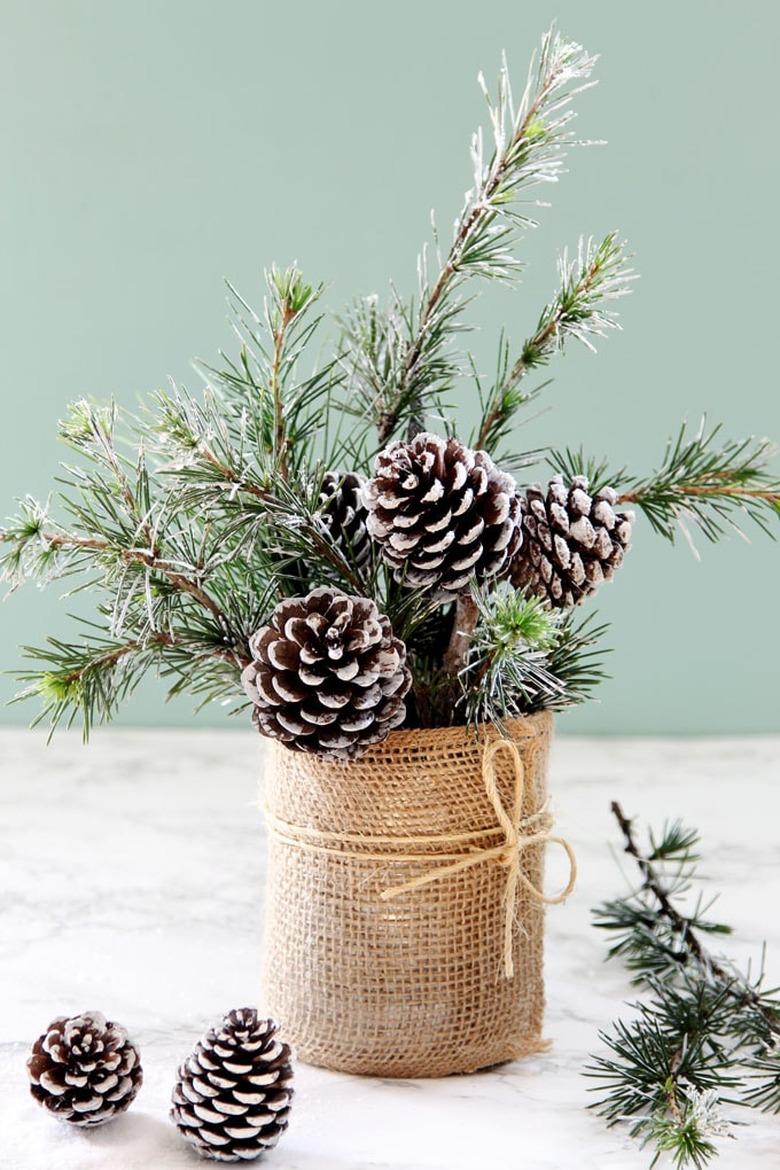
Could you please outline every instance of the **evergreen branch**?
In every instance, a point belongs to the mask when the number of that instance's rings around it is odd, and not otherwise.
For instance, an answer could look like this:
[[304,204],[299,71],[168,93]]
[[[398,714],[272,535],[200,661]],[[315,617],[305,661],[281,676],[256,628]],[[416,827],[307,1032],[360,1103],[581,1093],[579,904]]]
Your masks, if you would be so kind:
[[495,101],[490,97],[481,74],[479,82],[488,104],[493,146],[487,158],[481,128],[472,138],[473,183],[457,221],[447,255],[438,257],[438,274],[429,278],[426,249],[418,259],[419,295],[417,307],[406,312],[396,294],[390,314],[379,314],[373,302],[357,310],[347,328],[347,338],[358,356],[352,368],[377,426],[379,446],[384,446],[405,419],[420,427],[427,403],[449,384],[456,370],[446,349],[462,326],[460,318],[467,303],[460,290],[471,277],[504,280],[515,278],[520,266],[509,249],[516,228],[535,226],[535,221],[512,207],[523,192],[539,184],[556,182],[562,171],[566,148],[575,144],[568,127],[574,115],[570,102],[587,87],[595,61],[578,44],[564,40],[553,27],[544,35],[538,59],[532,59],[527,83],[519,104],[515,107],[506,61],[502,64]]
[[654,1000],[630,1005],[637,1015],[631,1022],[617,1021],[612,1032],[598,1034],[608,1053],[593,1059],[585,1074],[599,1081],[603,1097],[592,1106],[609,1124],[628,1123],[631,1136],[654,1148],[653,1167],[663,1152],[671,1154],[675,1167],[704,1167],[717,1152],[714,1138],[730,1134],[730,1126],[721,1114],[722,1094],[736,1085],[732,1054],[720,1037],[727,1025],[728,1011],[724,992],[701,979],[688,979],[679,988],[656,985]]
[[[26,656],[43,666],[21,672],[19,678],[29,684],[15,696],[14,702],[35,698],[42,699],[42,706],[32,722],[33,728],[46,719],[51,736],[60,724],[70,727],[77,718],[81,719],[84,740],[88,740],[93,724],[110,722],[120,705],[132,692],[145,673],[155,665],[161,673],[170,673],[176,663],[181,671],[183,654],[189,674],[210,659],[220,664],[221,694],[228,687],[235,691],[238,672],[249,660],[222,646],[213,644],[207,639],[200,640],[192,634],[157,632],[147,634],[143,639],[134,638],[119,642],[103,634],[90,632],[89,637],[79,644],[70,644],[60,639],[49,638],[45,647],[25,647]],[[166,671],[161,669],[165,658],[175,651],[179,657],[170,661]],[[92,623],[81,622],[93,628]]]
[[507,353],[500,365],[500,373],[483,407],[482,419],[474,445],[493,452],[505,434],[517,410],[538,395],[540,387],[525,393],[519,387],[527,372],[547,364],[555,353],[562,351],[568,338],[576,339],[595,352],[592,337],[604,337],[609,330],[620,327],[615,315],[608,307],[609,302],[628,294],[635,275],[629,266],[624,244],[613,231],[596,246],[592,238],[580,239],[576,257],[571,259],[566,251],[558,258],[559,286],[553,298],[542,310],[535,332],[524,343],[517,359],[510,365]]
[[[268,494],[266,484],[274,478],[270,468],[259,469],[257,462],[248,456],[246,434],[233,435],[227,425],[219,402],[207,387],[200,402],[181,388],[175,388],[172,394],[158,392],[152,400],[156,410],[153,425],[163,454],[169,461],[163,465],[162,472],[175,480],[178,486],[200,486],[218,496],[228,494],[232,500],[240,493],[264,500]],[[179,501],[187,507],[194,501],[186,493]]]
[[728,526],[739,529],[734,518],[735,511],[745,513],[770,536],[769,519],[780,514],[780,480],[767,473],[766,466],[775,454],[775,447],[766,439],[727,440],[716,446],[715,441],[721,429],[718,425],[707,434],[704,419],[694,436],[687,437],[684,423],[675,438],[669,440],[663,462],[658,471],[646,479],[634,479],[625,484],[618,502],[635,505],[644,511],[654,530],[673,542],[676,524],[691,519],[710,541],[718,540]]
[[763,972],[754,980],[708,949],[701,935],[729,934],[730,927],[707,919],[700,897],[690,909],[682,909],[678,901],[690,894],[697,859],[698,834],[676,822],[667,825],[658,839],[651,833],[647,850],[640,847],[632,824],[616,801],[611,808],[622,833],[625,851],[637,864],[641,881],[627,896],[605,903],[594,911],[595,925],[614,934],[608,956],[624,958],[635,979],[650,992],[650,1002],[632,1005],[637,1014],[631,1022],[618,1021],[611,1032],[600,1034],[608,1053],[593,1059],[586,1074],[600,1082],[601,1096],[593,1107],[612,1124],[629,1120],[632,1135],[655,1148],[654,1164],[663,1152],[671,1153],[676,1167],[703,1167],[717,1152],[713,1139],[730,1132],[719,1108],[738,1091],[744,1104],[780,1111],[780,998],[763,988]]
[[332,395],[344,377],[335,359],[305,375],[300,374],[301,361],[322,319],[311,315],[313,308],[320,298],[324,287],[307,285],[298,269],[292,267],[282,271],[273,268],[266,272],[267,291],[262,313],[256,312],[231,284],[227,285],[234,330],[242,346],[237,360],[220,353],[222,364],[216,367],[202,362],[195,366],[205,381],[210,403],[204,405],[207,414],[219,416],[223,446],[226,439],[244,451],[256,475],[267,470],[274,478],[285,478],[302,467],[327,428]]
[[270,371],[270,387],[274,413],[274,438],[273,451],[276,468],[281,478],[286,479],[289,473],[289,447],[290,441],[285,424],[284,386],[285,380],[284,367],[287,336],[293,321],[312,299],[313,288],[303,282],[301,273],[294,269],[289,269],[285,272],[271,271],[269,284],[272,294],[272,307],[269,314],[269,324],[273,341],[273,352]]
[[661,467],[649,477],[628,477],[625,468],[610,472],[607,462],[586,457],[582,450],[551,451],[548,463],[566,477],[586,475],[593,493],[609,483],[619,491],[618,504],[635,506],[641,509],[656,532],[673,543],[679,526],[688,538],[687,521],[694,523],[710,541],[715,542],[730,529],[743,533],[737,522],[740,514],[749,518],[771,538],[770,520],[780,514],[780,480],[768,472],[767,467],[777,451],[768,440],[751,438],[716,442],[721,430],[719,425],[706,432],[703,419],[698,431],[688,438],[685,422],[675,437],[669,440]]
[[[701,921],[695,916],[682,915],[672,900],[673,894],[680,892],[679,871],[675,884],[670,887],[666,885],[655,864],[659,860],[679,862],[685,870],[697,857],[692,851],[698,841],[697,835],[684,833],[678,821],[666,829],[660,847],[654,844],[650,854],[645,857],[640,851],[634,838],[631,822],[626,818],[618,801],[612,801],[611,810],[622,832],[625,843],[625,852],[635,859],[643,878],[643,886],[655,899],[658,905],[658,912],[668,923],[672,933],[678,937],[685,962],[691,957],[710,973],[723,980],[730,981],[730,977],[717,961],[705,949],[695,932],[696,926],[702,927]],[[719,930],[725,933],[728,929],[720,926]],[[602,919],[597,925],[606,925]]]
[[[79,555],[93,553],[119,563],[142,566],[154,573],[162,574],[174,588],[188,594],[211,613],[214,618],[227,624],[219,606],[199,584],[183,574],[179,566],[147,550],[121,547],[101,538],[81,536],[77,534],[42,528],[33,535],[44,548],[66,553],[73,552]],[[0,541],[14,541],[13,530],[3,530],[0,534]],[[18,564],[20,553],[18,537],[12,555],[12,560]],[[23,542],[34,538],[30,536],[22,537]],[[83,567],[79,559],[78,568]]]
[[563,691],[559,698],[554,698],[531,709],[535,710],[545,706],[553,710],[564,710],[588,700],[594,691],[608,676],[603,664],[603,658],[611,652],[601,644],[610,627],[608,623],[598,623],[597,615],[592,613],[582,619],[578,618],[572,610],[565,610],[560,620],[556,640],[549,652],[548,665],[550,672],[562,685]]
[[[675,904],[674,897],[687,890],[697,856],[694,851],[698,844],[698,835],[676,822],[666,826],[659,843],[651,836],[651,850],[646,854],[640,850],[635,837],[632,824],[617,801],[613,801],[610,807],[623,835],[625,852],[635,860],[643,879],[643,890],[655,900],[655,923],[663,922],[679,942],[678,963],[696,965],[704,975],[729,988],[729,995],[738,999],[740,1008],[750,1008],[760,1016],[769,1033],[780,1042],[780,1020],[777,1006],[768,1008],[759,990],[736,979],[734,971],[711,953],[698,936],[697,930],[712,934],[731,934],[731,928],[721,923],[713,923],[703,919],[699,908],[689,915],[682,913]],[[672,881],[658,867],[671,861],[678,867]],[[609,917],[597,915],[597,925],[610,930]]]

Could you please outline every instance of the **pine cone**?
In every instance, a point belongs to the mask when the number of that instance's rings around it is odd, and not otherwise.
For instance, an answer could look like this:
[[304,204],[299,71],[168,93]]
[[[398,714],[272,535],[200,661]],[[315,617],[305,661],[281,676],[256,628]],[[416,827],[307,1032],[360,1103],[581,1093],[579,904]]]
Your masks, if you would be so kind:
[[355,759],[371,745],[380,742],[406,719],[404,699],[411,682],[404,643],[393,636],[390,622],[370,599],[348,595],[328,587],[319,587],[304,597],[281,601],[270,622],[250,638],[252,661],[242,673],[242,685],[254,704],[253,717],[261,733],[281,741],[290,748],[342,760]]
[[27,1065],[32,1095],[42,1106],[59,1119],[80,1127],[91,1127],[104,1124],[129,1107],[142,1084],[142,1070],[138,1051],[121,1026],[107,1020],[99,1012],[86,1012],[76,1017],[57,1017],[34,1043]]
[[340,473],[329,471],[323,476],[320,489],[320,501],[323,506],[320,517],[330,534],[332,541],[350,563],[361,569],[371,557],[372,545],[366,526],[367,512],[361,496],[366,480],[356,472]]
[[171,1119],[185,1138],[202,1157],[221,1162],[251,1161],[275,1146],[287,1126],[293,1092],[290,1047],[277,1038],[277,1026],[272,1020],[259,1018],[255,1008],[231,1010],[218,1025],[206,1032],[188,1059],[179,1069],[172,1097]]
[[370,535],[380,543],[383,556],[394,569],[396,579],[411,587],[430,589],[438,601],[446,602],[467,590],[472,581],[480,582],[503,575],[521,543],[520,502],[513,478],[499,470],[485,451],[472,451],[454,438],[448,440],[423,432],[407,443],[397,440],[377,456],[374,477],[365,488],[364,497],[369,513],[367,525]]
[[549,484],[546,496],[540,484],[531,484],[522,503],[523,547],[512,566],[511,579],[514,586],[544,598],[555,608],[574,606],[596,591],[602,581],[611,579],[629,547],[634,513],[614,511],[617,495],[612,487],[601,488],[592,498],[588,493],[588,480],[583,476],[574,476],[568,488],[561,475],[555,475]]

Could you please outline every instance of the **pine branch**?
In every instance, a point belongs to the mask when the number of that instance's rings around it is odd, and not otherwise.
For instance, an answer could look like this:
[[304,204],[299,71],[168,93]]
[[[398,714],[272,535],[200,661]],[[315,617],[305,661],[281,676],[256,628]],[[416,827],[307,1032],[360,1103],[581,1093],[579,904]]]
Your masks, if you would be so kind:
[[780,513],[780,480],[767,473],[766,466],[776,453],[773,445],[764,439],[727,440],[717,447],[715,441],[721,429],[718,425],[707,434],[704,419],[697,433],[688,439],[684,423],[675,439],[670,439],[662,465],[651,477],[629,481],[624,487],[618,502],[635,505],[644,511],[654,530],[673,542],[676,525],[692,520],[710,541],[716,541],[729,526],[740,531],[734,517],[735,513],[744,513],[770,536],[769,520]]
[[613,231],[596,246],[592,238],[580,239],[576,257],[571,259],[565,251],[558,260],[559,287],[553,298],[543,309],[535,331],[524,343],[519,356],[511,365],[505,357],[500,366],[500,373],[485,402],[481,421],[474,445],[492,452],[505,436],[518,409],[537,396],[541,387],[525,392],[519,387],[528,372],[546,365],[557,352],[561,352],[569,338],[578,340],[595,352],[592,338],[604,337],[609,330],[620,327],[614,313],[609,310],[608,303],[628,294],[636,277],[629,265],[624,244]]
[[702,937],[729,934],[727,925],[707,920],[700,897],[690,909],[682,909],[680,899],[689,903],[697,859],[698,834],[673,821],[657,839],[651,832],[648,850],[640,847],[632,824],[616,801],[611,808],[623,836],[624,850],[637,864],[642,882],[627,895],[598,907],[594,912],[596,926],[611,932],[615,938],[608,955],[623,957],[638,982],[651,994],[650,1002],[632,1005],[637,1014],[631,1022],[618,1021],[611,1032],[600,1034],[608,1053],[594,1058],[586,1074],[599,1081],[601,1096],[594,1107],[612,1124],[629,1120],[632,1135],[655,1148],[655,1160],[668,1151],[677,1167],[704,1167],[717,1151],[713,1140],[731,1129],[720,1113],[721,1105],[739,1093],[744,1104],[780,1111],[780,1000],[762,987],[763,972],[754,980],[709,950]]
[[[660,843],[651,840],[652,849],[647,855],[641,852],[635,839],[632,823],[625,815],[618,801],[612,801],[611,810],[623,835],[626,853],[635,859],[643,879],[643,888],[656,902],[654,921],[664,920],[671,932],[679,941],[678,962],[695,964],[703,973],[730,989],[729,994],[738,998],[740,1008],[749,1007],[761,1015],[769,1032],[780,1040],[780,1021],[777,1016],[777,1009],[767,1010],[760,993],[749,985],[737,986],[734,972],[709,951],[698,936],[697,931],[729,935],[731,929],[722,924],[708,922],[702,919],[698,910],[692,915],[683,914],[674,903],[674,897],[687,888],[691,868],[697,859],[694,849],[698,843],[698,835],[684,830],[678,821],[666,827]],[[659,863],[677,863],[677,872],[671,884],[659,869]],[[609,929],[608,919],[597,918],[597,925]]]
[[[217,621],[227,624],[219,606],[197,582],[184,575],[178,566],[147,550],[124,548],[101,538],[85,537],[71,533],[42,528],[33,535],[45,549],[76,554],[77,561],[70,565],[67,571],[84,568],[83,557],[95,554],[101,558],[123,564],[140,566],[166,578],[172,587],[192,597],[212,614]],[[14,529],[0,530],[0,541],[14,542]],[[18,539],[11,553],[11,561],[18,564],[20,551]],[[34,537],[21,538],[26,541]]]
[[405,420],[420,428],[428,405],[449,385],[457,371],[448,347],[462,327],[461,316],[466,304],[461,288],[469,278],[512,280],[521,267],[509,249],[516,229],[535,226],[535,220],[517,210],[517,201],[527,190],[539,184],[556,182],[562,171],[566,149],[575,143],[568,128],[575,112],[570,108],[573,99],[587,88],[595,60],[578,45],[564,40],[553,27],[543,38],[538,59],[532,59],[525,91],[515,107],[506,62],[502,64],[495,101],[490,97],[481,74],[479,80],[488,105],[493,147],[487,158],[481,128],[472,139],[473,183],[454,228],[453,239],[445,255],[438,257],[438,272],[429,277],[427,251],[418,259],[419,293],[417,308],[406,310],[396,294],[389,314],[380,314],[373,300],[357,308],[347,324],[347,338],[353,351],[353,375],[377,426],[379,446],[384,446]]
[[706,432],[704,419],[697,432],[688,438],[685,422],[675,437],[669,440],[661,467],[649,477],[628,477],[625,468],[611,473],[606,462],[587,458],[581,450],[552,451],[547,459],[550,465],[565,476],[586,475],[592,492],[609,483],[619,491],[618,504],[636,506],[643,512],[656,532],[673,543],[679,526],[690,540],[686,523],[691,522],[713,543],[730,529],[744,535],[737,520],[746,516],[771,538],[770,520],[780,515],[780,481],[766,469],[777,450],[768,440],[751,438],[716,442],[722,427],[716,426]]
[[592,1107],[611,1125],[627,1123],[631,1136],[654,1148],[653,1167],[663,1152],[671,1154],[675,1167],[704,1167],[717,1152],[714,1138],[729,1136],[731,1127],[721,1113],[723,1095],[738,1083],[732,1073],[733,1055],[721,1038],[728,1016],[724,993],[700,979],[686,978],[679,987],[656,986],[652,1002],[631,1004],[636,1016],[631,1022],[617,1021],[611,1033],[598,1034],[608,1053],[593,1059],[585,1074],[598,1081],[603,1095]]
[[565,610],[558,626],[557,637],[549,652],[548,665],[550,672],[559,682],[563,689],[561,695],[531,707],[531,711],[548,707],[553,710],[565,710],[589,700],[595,690],[608,676],[602,660],[611,651],[603,646],[603,640],[610,628],[608,623],[598,623],[597,615],[591,613],[583,619],[570,610]]
[[25,647],[26,656],[40,665],[21,672],[19,678],[29,684],[15,697],[14,702],[35,698],[42,700],[42,706],[32,722],[33,727],[47,720],[50,737],[62,722],[69,727],[80,717],[84,739],[88,741],[93,724],[109,722],[121,704],[132,692],[145,674],[154,667],[162,674],[178,671],[183,678],[185,663],[188,677],[195,670],[201,670],[200,687],[206,678],[213,684],[215,675],[208,662],[214,663],[220,683],[219,693],[236,689],[237,675],[248,660],[247,656],[189,633],[174,634],[158,632],[120,642],[108,636],[92,623],[81,621],[89,630],[88,636],[76,645],[50,637],[44,647]]
[[254,474],[285,479],[305,465],[327,430],[332,396],[344,378],[336,359],[315,368],[311,374],[301,374],[302,360],[323,318],[311,314],[324,289],[307,284],[299,270],[293,267],[282,271],[272,268],[265,274],[267,290],[262,312],[256,312],[231,284],[227,285],[234,331],[242,347],[236,360],[221,352],[221,366],[199,363],[196,367],[205,381],[208,399],[207,413],[219,415],[223,441],[243,450]]

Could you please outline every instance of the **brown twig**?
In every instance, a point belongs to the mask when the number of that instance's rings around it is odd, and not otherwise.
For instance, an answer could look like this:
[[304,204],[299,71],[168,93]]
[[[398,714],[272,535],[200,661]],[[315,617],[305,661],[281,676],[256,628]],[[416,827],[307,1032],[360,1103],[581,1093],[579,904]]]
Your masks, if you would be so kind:
[[288,463],[288,438],[286,434],[281,377],[281,370],[286,332],[296,314],[286,299],[283,303],[280,323],[273,332],[273,354],[271,370],[271,388],[274,410],[274,452],[277,471],[282,479],[287,479],[289,470]]
[[[723,487],[719,485],[703,486],[682,484],[675,486],[675,492],[682,496],[696,496],[734,498],[753,498],[767,501],[780,507],[780,492],[769,490],[750,489],[737,486]],[[616,503],[621,504],[634,503],[641,504],[643,497],[647,493],[646,489],[641,488],[621,494]]]
[[471,639],[478,620],[478,608],[472,597],[468,593],[457,599],[449,642],[442,661],[443,671],[454,683],[467,662]]

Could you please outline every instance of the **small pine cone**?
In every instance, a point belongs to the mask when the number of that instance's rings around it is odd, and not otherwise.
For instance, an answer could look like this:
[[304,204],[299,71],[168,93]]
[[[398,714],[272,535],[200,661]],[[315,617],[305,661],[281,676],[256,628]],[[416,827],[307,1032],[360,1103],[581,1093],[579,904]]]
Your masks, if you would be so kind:
[[512,566],[511,579],[515,587],[544,598],[555,608],[574,606],[596,591],[603,581],[611,579],[629,547],[634,513],[614,511],[618,493],[611,487],[603,487],[591,497],[588,493],[588,480],[583,476],[574,476],[568,488],[560,474],[550,480],[546,495],[539,483],[530,486],[522,503],[523,547]]
[[261,733],[279,740],[290,748],[340,760],[354,760],[371,745],[379,743],[406,718],[404,698],[411,684],[404,643],[393,636],[390,622],[370,599],[348,595],[328,587],[319,587],[305,597],[281,601],[269,623],[250,638],[252,661],[242,673],[242,685],[254,704],[253,717]]
[[472,451],[454,438],[448,440],[423,432],[409,442],[395,441],[376,457],[375,477],[365,486],[364,497],[369,512],[368,531],[380,545],[385,559],[393,568],[396,579],[410,587],[431,589],[437,601],[446,602],[468,590],[472,581],[482,582],[505,574],[522,541],[519,498],[513,478],[499,470],[485,451]]
[[171,1119],[185,1138],[203,1158],[223,1162],[252,1161],[276,1145],[287,1126],[293,1092],[293,1078],[290,1047],[277,1038],[277,1026],[272,1020],[259,1018],[255,1008],[231,1010],[218,1025],[206,1032],[188,1059],[180,1068],[172,1096]]
[[328,471],[323,477],[320,489],[320,502],[322,506],[320,518],[327,529],[333,542],[349,562],[359,568],[364,567],[371,555],[372,545],[366,526],[367,512],[361,495],[366,481],[359,473],[340,473]]
[[142,1084],[142,1070],[138,1051],[123,1028],[97,1012],[87,1012],[75,1017],[57,1017],[34,1043],[27,1065],[31,1092],[34,1098],[55,1117],[81,1127],[94,1127],[106,1123],[129,1107]]

